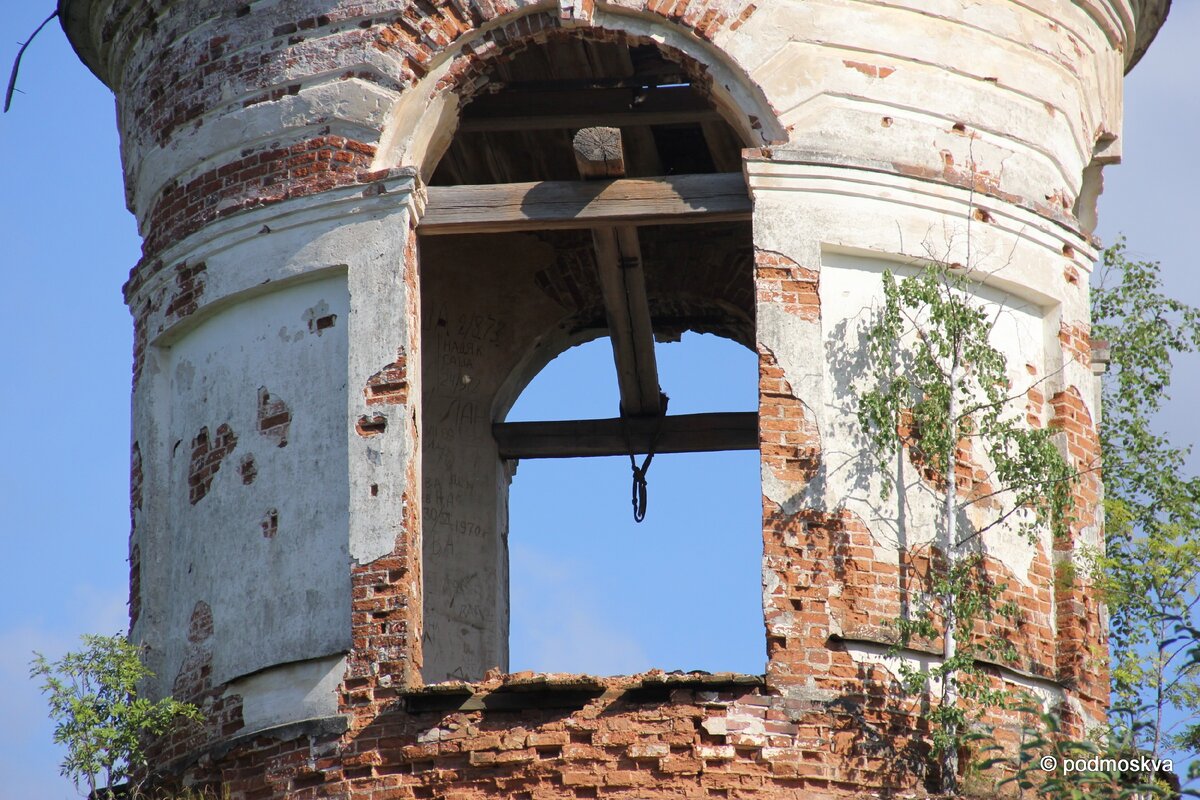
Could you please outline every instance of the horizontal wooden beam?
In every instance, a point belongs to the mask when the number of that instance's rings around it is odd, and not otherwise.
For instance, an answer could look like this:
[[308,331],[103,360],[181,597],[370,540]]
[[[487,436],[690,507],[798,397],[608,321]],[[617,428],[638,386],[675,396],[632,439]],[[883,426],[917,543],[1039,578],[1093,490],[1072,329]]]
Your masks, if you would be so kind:
[[623,127],[720,121],[721,117],[691,86],[667,87],[602,88],[579,90],[537,91],[504,91],[479,96],[464,108],[459,131],[470,132],[575,129],[597,126]]
[[581,112],[573,114],[550,114],[538,116],[520,116],[474,120],[465,118],[460,124],[459,130],[465,132],[498,132],[574,129],[603,125],[619,128],[713,122],[721,120],[720,114],[711,108],[694,111],[627,111],[603,113],[599,112]]
[[417,231],[424,235],[456,234],[594,227],[598,224],[617,223],[641,225],[738,220],[750,220],[752,207],[742,174],[735,172],[605,181],[551,181],[524,183],[428,187],[426,208]]
[[[621,419],[592,419],[569,421],[495,423],[493,431],[502,459],[590,457],[629,454]],[[654,449],[655,453],[683,453],[759,449],[758,421],[756,412],[726,412],[669,416],[661,418],[661,427]],[[647,453],[660,423],[658,418],[628,418],[626,422],[634,452]]]

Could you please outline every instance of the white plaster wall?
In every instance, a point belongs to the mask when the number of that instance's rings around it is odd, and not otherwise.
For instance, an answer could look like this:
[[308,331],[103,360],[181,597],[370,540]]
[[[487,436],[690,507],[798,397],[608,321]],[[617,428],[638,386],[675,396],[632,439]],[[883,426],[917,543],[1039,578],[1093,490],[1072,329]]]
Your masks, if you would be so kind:
[[[130,297],[133,308],[154,297],[158,306],[145,320],[148,339],[143,373],[134,390],[134,435],[142,455],[144,501],[136,511],[134,540],[141,552],[141,615],[132,633],[150,646],[149,663],[158,676],[154,694],[168,693],[185,655],[188,619],[198,599],[212,606],[215,631],[209,643],[217,683],[273,665],[345,652],[350,644],[350,578],[352,566],[392,553],[402,530],[405,492],[412,491],[405,468],[414,449],[410,429],[402,423],[368,442],[355,434],[355,420],[368,411],[362,391],[368,377],[395,357],[397,345],[409,345],[406,274],[412,179],[402,173],[380,181],[366,194],[360,186],[289,201],[223,219],[173,245],[164,254],[165,268]],[[222,463],[208,495],[193,506],[188,501],[187,475],[193,440],[203,425],[213,437],[223,421],[239,436],[236,450]],[[176,287],[176,265],[206,263],[197,309],[180,321],[164,313]],[[259,386],[286,403],[293,415],[286,448],[256,431]],[[243,485],[237,466],[247,453],[254,453],[258,475],[252,485]],[[271,507],[278,512],[279,532],[270,540],[263,538],[260,524]],[[309,322],[334,314],[334,325],[316,333]],[[403,405],[386,409],[398,421],[417,413]],[[412,599],[420,596],[419,575],[404,586]],[[285,682],[313,676],[303,671]]]
[[[212,608],[215,644],[212,680],[217,684],[273,664],[341,652],[349,648],[348,510],[345,423],[348,296],[344,276],[294,285],[232,306],[209,317],[172,345],[169,358],[170,436],[166,516],[173,560],[169,584],[144,587],[145,602],[170,607],[167,624],[173,631],[186,631],[194,604],[203,600]],[[224,422],[238,435],[236,449],[224,459],[206,496],[190,504],[188,479],[193,440],[203,425],[213,440]],[[260,386],[290,407],[292,418],[285,448],[257,431]],[[306,323],[313,314],[338,316],[334,326],[316,333]],[[253,454],[258,477],[245,486],[237,465]],[[278,516],[278,532],[269,539],[260,526],[272,509]],[[168,649],[181,649],[178,635],[166,639]],[[166,676],[174,675],[168,658]]]
[[299,720],[324,718],[336,714],[338,707],[338,693],[346,666],[345,656],[334,656],[287,664],[257,673],[230,683],[226,693],[239,696],[242,701],[243,735]]

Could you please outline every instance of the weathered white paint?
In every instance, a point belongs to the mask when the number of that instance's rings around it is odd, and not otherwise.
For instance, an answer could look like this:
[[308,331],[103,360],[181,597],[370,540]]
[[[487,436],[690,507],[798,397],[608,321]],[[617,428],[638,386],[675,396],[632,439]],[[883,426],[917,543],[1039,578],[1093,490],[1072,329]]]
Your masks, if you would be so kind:
[[[166,255],[167,267],[140,291],[161,301],[146,322],[151,336],[142,377],[134,391],[134,429],[142,455],[145,501],[135,513],[135,539],[142,552],[142,615],[133,633],[148,644],[159,691],[168,692],[189,648],[181,634],[198,599],[212,606],[214,678],[220,682],[279,664],[344,652],[349,649],[349,578],[352,561],[368,561],[393,550],[407,484],[402,468],[413,448],[404,425],[368,444],[376,452],[391,452],[393,461],[372,465],[367,444],[354,433],[354,423],[365,410],[362,389],[367,377],[392,358],[407,329],[403,301],[389,302],[402,282],[414,186],[410,175],[401,174],[378,182],[383,191],[335,190],[222,219],[173,246]],[[193,506],[188,501],[187,475],[193,439],[204,425],[212,436],[221,423],[228,423],[239,437],[236,449],[222,464],[207,495]],[[174,264],[207,264],[197,310],[179,322],[165,316],[167,301],[176,290]],[[286,448],[256,431],[259,386],[287,404],[293,416]],[[243,457],[252,452],[258,474],[253,484],[243,485],[237,469]],[[271,508],[278,514],[279,533],[264,539],[260,523]],[[318,332],[308,327],[318,316],[335,315],[334,325]],[[371,482],[381,487],[377,498],[366,491]]]
[[126,163],[126,178],[134,198],[154,198],[171,179],[185,184],[195,177],[238,157],[238,151],[268,144],[278,140],[280,130],[292,130],[299,139],[322,135],[341,136],[372,143],[378,136],[386,115],[400,95],[358,78],[308,85],[296,94],[242,108],[240,102],[214,109],[203,115],[188,135],[174,138],[164,147],[140,147],[141,159]]
[[226,694],[240,696],[242,704],[243,733],[247,734],[303,719],[317,719],[338,714],[338,690],[345,671],[346,657],[335,655],[329,657],[281,665],[232,682],[226,690]]
[[[169,352],[169,444],[164,450],[142,455],[163,460],[170,481],[148,489],[166,496],[169,527],[161,532],[170,555],[166,581],[144,581],[144,602],[162,610],[169,631],[186,630],[195,602],[204,601],[212,608],[215,638],[213,676],[217,684],[273,664],[348,650],[349,584],[346,537],[348,499],[345,479],[328,481],[326,475],[344,473],[347,456],[345,438],[336,435],[344,426],[348,299],[343,277],[336,277],[283,288],[216,313],[175,342]],[[224,460],[206,496],[193,505],[189,502],[188,479],[193,440],[204,425],[213,439],[220,424],[228,424],[238,436],[236,449]],[[289,406],[292,416],[286,448],[256,431],[260,386]],[[320,303],[337,315],[338,323],[318,334],[308,329],[304,313]],[[237,470],[243,457],[253,454],[258,477],[245,486]],[[264,536],[260,523],[271,508],[278,513],[279,531],[272,539]],[[165,636],[161,646],[177,652],[182,644],[176,636]],[[175,677],[170,657],[163,677]]]

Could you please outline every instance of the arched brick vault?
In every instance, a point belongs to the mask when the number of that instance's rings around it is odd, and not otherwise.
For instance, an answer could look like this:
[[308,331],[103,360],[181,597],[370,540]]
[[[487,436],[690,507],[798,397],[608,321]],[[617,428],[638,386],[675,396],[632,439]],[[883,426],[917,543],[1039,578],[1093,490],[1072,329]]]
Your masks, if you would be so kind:
[[[750,349],[754,349],[752,250],[748,227],[743,223],[719,223],[707,226],[702,237],[690,226],[655,226],[642,228],[643,256],[649,304],[657,336],[665,340],[676,339],[685,332],[711,333],[737,342]],[[547,363],[568,348],[605,334],[606,322],[597,275],[594,244],[588,231],[548,231],[529,235],[531,240],[553,247],[553,260],[533,274],[529,291],[543,295],[559,308],[559,318],[528,343],[528,349],[497,391],[490,418],[501,422],[521,392]],[[436,240],[432,245],[444,250]]]
[[[762,92],[728,57],[710,44],[711,37],[726,25],[736,29],[757,8],[749,3],[731,20],[728,12],[707,2],[662,3],[653,0],[639,7],[601,4],[608,13],[592,16],[597,7],[589,0],[586,14],[564,8],[513,13],[503,24],[481,25],[467,32],[456,28],[452,43],[433,43],[428,32],[415,42],[412,19],[383,28],[376,46],[402,49],[414,80],[411,90],[396,104],[376,155],[374,169],[415,165],[427,179],[451,139],[460,108],[478,93],[488,90],[488,72],[496,62],[510,59],[524,49],[558,39],[581,37],[621,44],[653,44],[669,59],[683,66],[695,88],[703,92],[748,146],[784,141],[787,135]],[[437,16],[438,23],[426,21],[444,34],[445,17]]]

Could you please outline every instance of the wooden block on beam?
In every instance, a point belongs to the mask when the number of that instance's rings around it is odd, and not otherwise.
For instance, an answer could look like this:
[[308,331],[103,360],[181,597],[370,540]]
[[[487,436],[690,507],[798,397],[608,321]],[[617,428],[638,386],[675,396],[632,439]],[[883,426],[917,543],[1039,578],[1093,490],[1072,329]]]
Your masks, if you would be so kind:
[[600,178],[620,178],[625,176],[625,167],[620,128],[610,127],[591,127],[580,129],[573,138],[573,148],[580,175],[584,180]]

